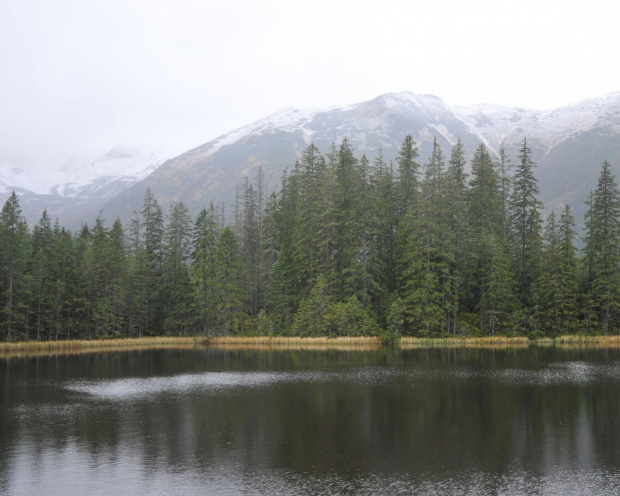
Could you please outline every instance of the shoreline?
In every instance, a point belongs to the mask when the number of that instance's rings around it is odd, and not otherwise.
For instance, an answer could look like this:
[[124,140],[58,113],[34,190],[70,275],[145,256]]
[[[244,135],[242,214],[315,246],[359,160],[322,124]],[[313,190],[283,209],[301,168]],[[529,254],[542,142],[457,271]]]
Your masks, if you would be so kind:
[[[129,351],[155,349],[175,349],[210,348],[226,350],[334,350],[373,351],[385,346],[378,337],[279,337],[257,336],[225,336],[213,337],[198,336],[194,337],[153,337],[92,340],[36,341],[6,343],[0,342],[0,358],[15,356],[84,353],[118,351]],[[620,348],[620,336],[589,336],[568,335],[555,338],[542,338],[532,342],[526,337],[439,337],[435,338],[413,337],[403,337],[397,340],[393,346],[403,350],[431,348],[525,349],[531,346],[569,348],[583,347],[606,348]]]

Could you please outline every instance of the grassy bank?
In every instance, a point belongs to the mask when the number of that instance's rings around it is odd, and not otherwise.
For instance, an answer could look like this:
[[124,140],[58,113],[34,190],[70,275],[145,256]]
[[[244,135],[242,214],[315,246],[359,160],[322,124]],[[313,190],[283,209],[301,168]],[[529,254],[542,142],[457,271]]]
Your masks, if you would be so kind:
[[0,355],[7,353],[22,352],[21,353],[47,351],[65,351],[69,352],[78,351],[104,351],[116,349],[142,349],[162,347],[189,347],[205,345],[205,338],[183,337],[144,337],[142,338],[88,340],[33,341],[15,342],[0,342]]
[[[217,349],[256,349],[260,350],[279,349],[298,349],[321,350],[333,349],[344,350],[373,351],[383,345],[378,337],[264,337],[222,336],[209,338],[203,337],[149,337],[128,339],[80,340],[52,341],[34,341],[10,343],[0,342],[0,357],[51,354],[74,353],[121,350],[139,350],[163,348],[177,349],[203,347],[211,347]],[[526,348],[530,346],[556,346],[562,348],[589,347],[606,347],[613,348],[620,347],[620,336],[588,336],[568,335],[555,338],[542,338],[536,341],[531,341],[525,337],[465,337],[429,338],[403,337],[394,342],[394,346],[404,349],[437,348],[487,348],[491,349],[514,348]]]
[[250,337],[224,336],[209,339],[209,346],[219,349],[276,349],[280,350],[293,349],[324,350],[330,349],[343,350],[371,351],[378,349],[381,345],[380,340],[376,337],[339,337],[335,338],[321,337]]
[[532,342],[525,337],[511,337],[498,336],[494,337],[458,337],[436,338],[426,338],[404,337],[400,339],[399,345],[401,349],[436,348],[491,348],[495,349],[500,348],[527,348]]

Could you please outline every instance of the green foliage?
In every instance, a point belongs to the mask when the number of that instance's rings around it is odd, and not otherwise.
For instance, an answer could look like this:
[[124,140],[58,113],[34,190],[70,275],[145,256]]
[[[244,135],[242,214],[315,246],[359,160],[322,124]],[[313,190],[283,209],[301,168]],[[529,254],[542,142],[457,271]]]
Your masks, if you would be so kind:
[[213,287],[214,291],[214,331],[219,334],[231,334],[241,331],[241,324],[245,318],[243,297],[244,297],[243,289],[244,269],[238,238],[230,227],[224,227],[221,231],[215,250],[215,270]]
[[323,317],[325,329],[328,335],[343,336],[364,336],[375,335],[379,332],[379,327],[376,322],[363,308],[356,296],[351,296],[346,303],[339,302],[329,306],[328,313]]
[[505,331],[513,300],[510,260],[504,226],[504,213],[500,193],[500,179],[486,148],[481,144],[472,159],[472,178],[470,182],[469,221],[469,234],[466,246],[467,254],[464,266],[467,288],[467,301],[466,306],[478,313],[478,332],[483,335],[491,335]]
[[293,322],[292,329],[294,334],[309,336],[318,336],[326,333],[325,317],[329,314],[330,308],[334,303],[334,299],[328,292],[327,281],[324,275],[320,274],[308,297],[302,300],[297,311]]
[[25,220],[22,216],[17,196],[14,191],[4,205],[0,214],[0,264],[1,269],[0,302],[0,314],[2,318],[0,325],[6,341],[10,341],[16,338],[26,335],[28,330],[27,311],[31,287],[31,276],[27,271],[27,261],[30,245],[30,234]]
[[578,331],[577,324],[578,308],[577,304],[578,290],[578,281],[576,252],[573,243],[575,237],[574,228],[574,219],[567,204],[558,224],[554,211],[549,216],[545,231],[544,242],[543,261],[540,279],[541,303],[540,325],[548,334],[560,332],[567,333],[574,333]]
[[401,298],[396,295],[395,299],[391,303],[389,308],[389,312],[387,317],[388,331],[392,333],[402,335],[405,329],[404,325],[405,323],[405,316],[406,308],[405,301]]
[[320,275],[308,298],[302,300],[298,311],[295,315],[292,329],[294,334],[302,336],[358,336],[375,335],[379,330],[377,323],[363,308],[357,297],[352,296],[345,302],[336,302],[327,292],[326,278]]
[[199,333],[207,334],[214,326],[214,311],[215,307],[214,288],[216,265],[216,246],[219,234],[214,208],[212,203],[209,210],[203,209],[199,214],[194,225],[191,258],[191,281],[194,291],[196,314],[196,326]]
[[537,304],[539,295],[537,295],[542,259],[542,223],[540,215],[542,205],[537,198],[539,192],[537,180],[534,175],[535,164],[531,158],[531,150],[524,139],[514,177],[512,181],[513,187],[509,205],[509,217],[510,221],[509,238],[513,260],[513,264],[515,276],[516,291],[520,301],[524,318],[523,324],[526,329],[531,329],[532,315],[539,311]]
[[603,334],[607,334],[612,330],[617,330],[620,325],[620,191],[611,172],[609,164],[606,160],[603,164],[596,191],[592,194],[588,204],[589,208],[586,217],[586,231],[584,253],[584,293],[587,330],[598,327]]

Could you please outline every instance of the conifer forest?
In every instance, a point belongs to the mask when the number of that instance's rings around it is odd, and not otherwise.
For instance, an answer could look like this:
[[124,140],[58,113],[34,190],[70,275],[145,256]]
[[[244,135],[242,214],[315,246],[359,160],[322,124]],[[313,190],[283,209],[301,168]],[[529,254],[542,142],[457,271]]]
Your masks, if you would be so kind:
[[181,200],[162,207],[147,188],[142,207],[125,226],[118,219],[108,225],[103,211],[93,224],[71,233],[44,212],[34,227],[26,224],[15,192],[5,203],[0,214],[0,339],[5,341],[79,339],[168,335],[277,335],[318,336],[365,335],[460,336],[592,334],[612,334],[620,331],[620,192],[607,162],[602,163],[597,187],[586,199],[585,229],[578,229],[569,206],[558,212],[543,212],[531,152],[524,138],[517,157],[509,157],[502,151],[495,157],[481,144],[469,158],[460,141],[446,152],[435,142],[429,161],[419,164],[417,143],[407,135],[394,163],[357,156],[346,139],[323,154],[311,144],[284,176],[276,192],[267,193],[261,172],[242,183],[234,207],[210,206],[193,218]]

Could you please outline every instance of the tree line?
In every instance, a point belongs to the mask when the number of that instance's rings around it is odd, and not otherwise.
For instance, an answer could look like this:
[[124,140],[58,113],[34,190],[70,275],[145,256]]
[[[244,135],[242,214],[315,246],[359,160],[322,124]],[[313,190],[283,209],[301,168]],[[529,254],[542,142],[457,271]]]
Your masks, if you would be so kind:
[[14,191],[0,212],[0,337],[5,340],[89,339],[154,335],[209,335],[232,334],[440,336],[451,335],[549,335],[583,333],[616,333],[620,328],[620,192],[607,162],[603,162],[597,187],[588,197],[582,250],[577,250],[575,220],[568,205],[560,212],[550,212],[544,222],[532,155],[525,138],[514,164],[503,150],[495,157],[481,144],[469,161],[460,139],[447,156],[435,140],[429,161],[419,164],[417,144],[410,135],[405,138],[395,162],[385,162],[380,149],[376,161],[357,156],[346,138],[322,155],[312,143],[283,177],[279,190],[267,195],[261,170],[251,183],[247,178],[230,213],[211,205],[193,218],[181,200],[170,204],[166,215],[149,189],[128,226],[118,219],[108,228],[101,213],[92,226],[85,225],[75,234],[51,220],[46,211],[31,230],[24,219]]

